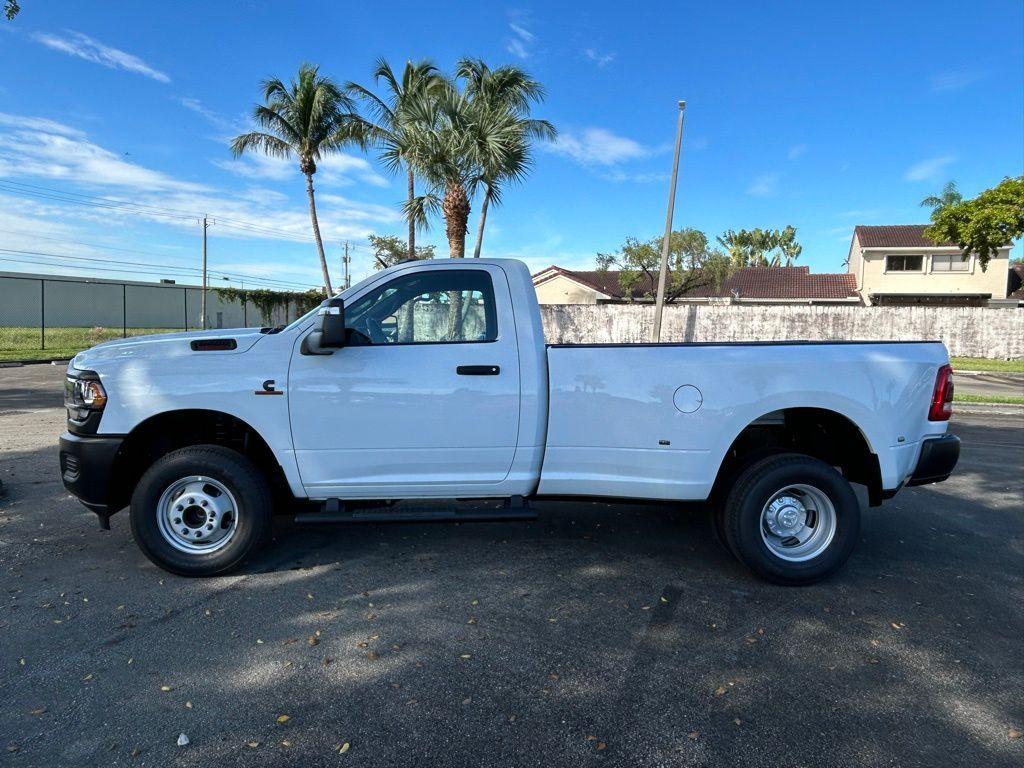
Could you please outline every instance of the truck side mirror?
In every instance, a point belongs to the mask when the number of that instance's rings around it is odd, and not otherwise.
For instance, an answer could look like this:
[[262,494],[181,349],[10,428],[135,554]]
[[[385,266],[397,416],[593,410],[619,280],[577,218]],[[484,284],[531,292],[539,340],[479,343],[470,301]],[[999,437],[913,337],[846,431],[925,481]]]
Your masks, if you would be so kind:
[[304,339],[301,348],[302,354],[319,355],[330,355],[334,350],[346,346],[347,333],[345,325],[344,303],[342,298],[331,298],[324,302],[317,312],[317,318],[313,329]]
[[344,347],[346,342],[346,335],[344,305],[343,298],[330,298],[317,314],[321,324],[321,334],[320,345],[325,348],[334,349]]

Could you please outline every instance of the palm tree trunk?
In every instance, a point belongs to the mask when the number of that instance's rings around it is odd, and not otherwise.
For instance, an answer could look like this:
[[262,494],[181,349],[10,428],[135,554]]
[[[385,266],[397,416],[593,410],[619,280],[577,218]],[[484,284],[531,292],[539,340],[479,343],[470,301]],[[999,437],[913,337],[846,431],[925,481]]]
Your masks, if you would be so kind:
[[[410,211],[408,222],[408,258],[413,259],[416,257],[415,241],[415,221]],[[415,196],[414,185],[414,172],[410,165],[407,169],[407,193],[409,206],[411,206]]]
[[316,212],[312,173],[306,173],[307,183],[307,192],[310,214],[315,240],[317,247],[325,286],[328,297],[334,294],[328,269]]
[[489,186],[483,198],[474,253],[474,258],[480,258],[482,246],[484,230],[489,202],[489,193],[490,189]]
[[470,205],[466,191],[461,182],[451,180],[446,186],[442,206],[442,210],[446,224],[446,233],[449,243],[451,258],[465,258],[465,243],[468,227],[468,219],[470,212]]

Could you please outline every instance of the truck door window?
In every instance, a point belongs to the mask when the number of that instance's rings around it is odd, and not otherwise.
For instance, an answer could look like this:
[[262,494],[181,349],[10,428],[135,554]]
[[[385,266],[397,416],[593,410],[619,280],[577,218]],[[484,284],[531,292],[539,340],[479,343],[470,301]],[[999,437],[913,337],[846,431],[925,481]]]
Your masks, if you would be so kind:
[[350,343],[354,345],[385,345],[396,344],[489,342],[498,338],[493,287],[489,273],[480,269],[439,269],[431,271],[420,271],[399,277],[369,292],[346,308],[346,326],[351,330]]

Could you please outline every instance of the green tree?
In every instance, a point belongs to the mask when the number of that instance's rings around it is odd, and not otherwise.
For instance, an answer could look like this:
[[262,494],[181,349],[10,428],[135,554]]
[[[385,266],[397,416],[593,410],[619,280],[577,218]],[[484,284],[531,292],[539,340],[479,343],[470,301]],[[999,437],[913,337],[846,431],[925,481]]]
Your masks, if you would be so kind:
[[[408,244],[397,236],[383,236],[369,235],[368,239],[374,256],[374,268],[379,269],[384,269],[399,263],[409,258]],[[422,302],[418,300],[405,302],[399,310],[401,314],[398,325],[400,330],[398,340],[404,342],[412,341],[412,334],[414,323],[415,306]],[[422,260],[434,258],[435,246],[417,246],[413,259]]]
[[405,168],[407,179],[407,198],[405,209],[408,225],[407,258],[416,258],[416,230],[426,228],[427,220],[421,209],[419,219],[415,205],[415,173],[409,158],[412,141],[408,108],[414,98],[423,97],[437,91],[443,84],[443,78],[431,61],[406,62],[400,78],[396,75],[387,61],[382,58],[377,61],[373,74],[376,83],[384,82],[385,96],[381,97],[361,85],[350,83],[345,88],[365,104],[371,115],[363,118],[368,140],[381,149],[381,160],[388,169],[396,173]]
[[529,118],[531,104],[542,102],[544,95],[543,86],[518,67],[505,65],[493,70],[480,59],[463,58],[457,63],[455,75],[464,82],[465,91],[479,108],[506,112],[518,128],[519,134],[518,142],[506,153],[481,152],[482,160],[479,182],[483,189],[483,193],[474,254],[476,258],[480,257],[489,204],[500,205],[504,184],[522,182],[531,167],[530,140],[554,140],[557,131],[549,121]]
[[725,250],[736,267],[757,266],[791,266],[802,252],[802,247],[796,240],[797,229],[788,224],[783,230],[774,229],[764,230],[757,228],[750,230],[728,230],[716,239]]
[[231,145],[232,154],[237,157],[248,151],[258,151],[273,157],[296,157],[299,162],[299,170],[305,176],[310,216],[325,286],[329,295],[333,293],[316,211],[313,176],[322,157],[351,143],[365,144],[365,135],[360,122],[353,112],[353,102],[333,81],[320,75],[317,66],[302,63],[296,78],[287,85],[277,78],[269,79],[262,84],[264,104],[256,104],[252,120],[263,130],[246,133],[235,138]]
[[984,272],[990,259],[996,255],[999,249],[1005,247],[1024,235],[1024,176],[1013,177],[1006,177],[996,186],[986,190],[973,199],[956,201],[945,205],[933,212],[931,225],[926,231],[926,235],[935,243],[955,242],[965,255],[975,253]]
[[369,235],[368,238],[374,258],[374,268],[379,269],[384,269],[409,259],[422,260],[434,258],[435,246],[431,245],[423,246],[417,246],[413,256],[409,257],[409,248],[407,242],[396,236],[391,235],[385,236]]
[[960,203],[963,199],[957,188],[956,181],[949,181],[944,187],[940,195],[931,195],[923,199],[920,203],[922,207],[928,207],[933,209],[931,216],[933,221],[940,211],[946,207]]
[[450,81],[437,93],[426,94],[414,100],[406,112],[412,141],[409,157],[415,170],[429,185],[428,191],[415,199],[410,207],[417,218],[439,209],[444,218],[451,258],[464,258],[471,196],[481,184],[487,169],[505,167],[524,151],[523,129],[518,115],[507,109],[491,108],[484,99],[476,99]]
[[[666,301],[671,302],[691,291],[708,286],[718,287],[734,268],[728,255],[717,249],[710,248],[705,234],[697,229],[685,228],[671,232],[669,243],[669,266],[665,295]],[[653,298],[656,294],[661,262],[662,237],[642,241],[630,236],[616,253],[597,253],[597,270],[604,271],[614,268],[619,269],[619,284],[630,298]]]
[[18,0],[5,0],[4,5],[4,13],[8,21],[12,21],[17,16],[20,11],[20,6]]

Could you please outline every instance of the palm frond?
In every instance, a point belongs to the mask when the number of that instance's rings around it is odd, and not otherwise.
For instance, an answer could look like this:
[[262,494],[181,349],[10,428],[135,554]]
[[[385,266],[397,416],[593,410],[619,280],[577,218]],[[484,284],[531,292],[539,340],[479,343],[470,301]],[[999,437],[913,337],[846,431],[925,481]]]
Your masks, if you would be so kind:
[[291,145],[276,136],[259,132],[250,132],[236,137],[230,145],[233,156],[240,157],[244,152],[256,150],[273,157],[289,157],[293,151]]

